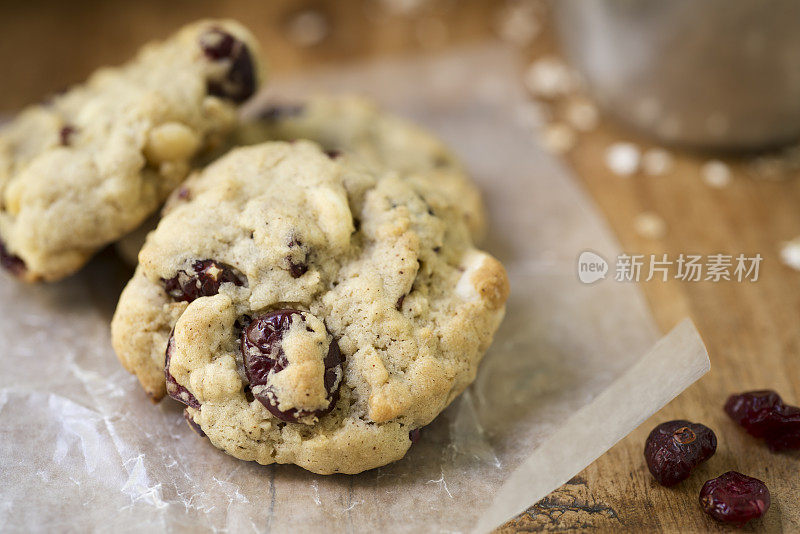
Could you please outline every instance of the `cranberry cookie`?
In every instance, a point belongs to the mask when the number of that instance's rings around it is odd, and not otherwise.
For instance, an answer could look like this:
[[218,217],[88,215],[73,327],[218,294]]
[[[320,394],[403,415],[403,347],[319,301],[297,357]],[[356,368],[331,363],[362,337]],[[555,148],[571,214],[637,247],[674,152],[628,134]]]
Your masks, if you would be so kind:
[[260,77],[256,41],[246,29],[233,21],[201,21],[186,27],[164,42],[146,45],[132,61],[120,67],[99,69],[84,83],[45,103],[25,109],[0,134],[0,259],[3,265],[24,281],[60,279],[78,270],[94,252],[138,226],[188,174],[190,161],[202,149],[237,125],[237,108],[255,92]]
[[186,405],[186,418],[217,447],[236,457],[265,464],[293,463],[320,474],[360,472],[401,458],[410,446],[410,432],[431,422],[475,377],[477,366],[503,316],[509,286],[504,268],[495,258],[475,248],[461,212],[439,187],[394,171],[379,171],[346,154],[333,157],[311,141],[267,143],[235,149],[193,177],[171,196],[157,229],[147,237],[136,273],[123,292],[112,323],[112,341],[119,358],[155,400],[166,394]]
[[[346,95],[342,96],[317,96],[309,99],[302,104],[271,106],[250,111],[249,116],[237,127],[226,145],[216,152],[220,155],[232,147],[257,144],[268,141],[306,139],[319,143],[332,157],[345,153],[378,170],[392,169],[405,174],[412,180],[430,181],[452,198],[458,200],[457,204],[474,239],[480,242],[485,230],[485,216],[483,204],[479,191],[466,174],[458,160],[443,142],[427,131],[411,122],[384,111],[371,101],[361,97]],[[157,226],[156,218],[117,242],[116,249],[125,261],[136,266],[138,253],[148,232]]]
[[301,104],[270,106],[255,112],[237,129],[233,137],[238,144],[245,145],[259,143],[270,140],[284,140],[307,139],[317,142],[332,155],[345,152],[355,155],[364,163],[378,169],[391,169],[408,175],[413,179],[431,181],[454,199],[458,199],[457,205],[462,211],[467,225],[476,240],[481,240],[485,230],[485,214],[480,193],[465,172],[460,162],[444,143],[431,133],[409,121],[385,111],[368,99],[351,95],[327,96],[319,95],[311,98]]

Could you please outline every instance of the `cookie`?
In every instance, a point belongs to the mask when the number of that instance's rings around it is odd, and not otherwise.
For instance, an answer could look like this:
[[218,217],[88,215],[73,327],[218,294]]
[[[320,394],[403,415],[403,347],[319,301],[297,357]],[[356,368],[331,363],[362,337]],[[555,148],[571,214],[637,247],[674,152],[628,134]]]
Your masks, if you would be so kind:
[[29,281],[60,279],[78,270],[97,250],[134,229],[161,205],[165,198],[188,174],[192,158],[236,125],[238,107],[254,93],[260,80],[257,42],[246,29],[233,21],[215,20],[192,23],[164,42],[147,44],[132,61],[119,67],[99,69],[85,82],[41,105],[27,107],[0,134],[0,262],[19,278]]
[[251,111],[244,123],[235,131],[233,138],[238,145],[247,145],[272,140],[286,140],[307,139],[317,142],[332,155],[344,152],[358,156],[363,162],[377,169],[392,169],[417,179],[433,182],[456,201],[457,207],[462,210],[467,225],[476,241],[481,241],[485,231],[485,214],[480,192],[466,174],[460,161],[444,143],[434,135],[412,122],[383,110],[369,99],[352,95],[327,96],[319,94],[299,104],[272,105]]
[[[216,151],[216,157],[237,146],[258,144],[268,141],[306,139],[317,142],[332,156],[344,153],[360,159],[362,163],[377,169],[392,169],[405,174],[411,179],[431,182],[456,201],[475,240],[479,243],[485,232],[485,211],[479,190],[468,177],[459,161],[446,145],[434,135],[413,123],[385,111],[366,98],[350,95],[336,96],[315,96],[300,104],[290,104],[261,106],[251,110],[230,136],[227,144]],[[158,223],[156,218],[117,242],[116,249],[125,261],[136,266],[138,253],[148,232]]]
[[411,445],[410,433],[432,421],[475,377],[477,366],[503,316],[509,286],[504,268],[495,258],[475,248],[460,208],[439,187],[395,171],[378,171],[346,153],[333,158],[312,141],[267,143],[235,149],[190,179],[170,199],[157,229],[148,235],[135,275],[122,293],[112,324],[112,342],[119,358],[155,400],[167,394],[186,405],[186,417],[217,447],[237,458],[265,463],[293,463],[319,474],[360,472],[401,458]]

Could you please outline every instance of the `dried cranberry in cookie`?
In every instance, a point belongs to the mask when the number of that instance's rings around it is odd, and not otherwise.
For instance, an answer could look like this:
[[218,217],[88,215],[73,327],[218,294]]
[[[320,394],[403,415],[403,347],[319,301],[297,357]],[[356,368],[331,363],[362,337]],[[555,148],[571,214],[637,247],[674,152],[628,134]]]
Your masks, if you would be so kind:
[[314,419],[332,410],[335,404],[342,377],[340,349],[319,319],[306,312],[285,309],[267,313],[252,320],[241,335],[241,345],[246,373],[254,396],[275,416],[284,421],[298,421],[312,423]]
[[309,267],[307,262],[308,254],[301,240],[295,236],[290,240],[289,245],[290,252],[286,259],[288,266],[288,270],[293,278],[298,278],[307,272]]
[[208,81],[207,87],[209,94],[229,99],[237,103],[243,102],[255,93],[257,82],[256,69],[253,58],[247,45],[229,33],[215,27],[200,36],[200,45],[205,55],[212,60],[226,65],[224,71],[217,77]]
[[277,139],[289,141],[307,139],[319,143],[330,158],[340,160],[342,156],[351,157],[377,169],[389,169],[405,174],[414,174],[413,179],[433,184],[445,192],[462,215],[474,237],[480,239],[485,230],[485,213],[478,189],[473,185],[456,158],[442,141],[418,126],[379,108],[375,103],[361,97],[342,95],[331,96],[319,95],[299,104],[280,102],[271,104],[254,111],[253,118],[242,123],[235,132],[235,145],[249,145]]
[[62,127],[59,133],[59,140],[61,145],[66,147],[70,145],[72,136],[75,132],[75,128],[66,124],[64,127]]
[[[474,379],[478,364],[502,318],[508,290],[508,279],[500,262],[475,248],[460,210],[455,205],[461,197],[448,195],[433,182],[394,172],[374,171],[345,154],[334,160],[319,145],[301,140],[236,148],[188,179],[192,197],[169,207],[141,250],[136,274],[123,293],[112,324],[112,341],[120,359],[156,397],[165,384],[164,357],[170,330],[174,331],[168,374],[202,405],[187,410],[214,446],[238,458],[263,464],[292,463],[319,474],[356,473],[393,462],[404,455],[422,427],[429,424]],[[241,288],[224,282],[216,295],[178,303],[165,292],[163,280],[183,269],[196,275],[186,262],[186,250],[195,251],[192,258],[228,262],[246,277]],[[310,266],[301,276],[292,276],[291,263]]]
[[216,295],[223,283],[231,283],[237,286],[245,286],[244,276],[231,266],[224,263],[209,259],[195,261],[189,271],[181,270],[174,276],[168,279],[163,279],[165,290],[173,300],[191,302],[200,297]]
[[25,262],[19,257],[8,252],[4,244],[0,240],[0,265],[15,276],[22,277],[26,270]]
[[188,409],[184,409],[183,415],[190,428],[199,436],[205,438],[207,436],[200,426],[200,425],[195,422],[193,418]]
[[167,343],[167,347],[165,353],[165,363],[164,370],[167,394],[172,398],[186,405],[196,409],[200,409],[200,404],[194,395],[176,381],[170,371],[170,364],[173,348],[173,335],[171,334]]

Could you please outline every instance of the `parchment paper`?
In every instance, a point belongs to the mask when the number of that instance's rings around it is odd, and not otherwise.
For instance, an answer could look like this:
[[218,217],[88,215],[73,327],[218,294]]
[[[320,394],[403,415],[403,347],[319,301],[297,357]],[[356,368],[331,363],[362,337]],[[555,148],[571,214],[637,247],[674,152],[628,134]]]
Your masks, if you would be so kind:
[[576,260],[586,248],[613,260],[619,249],[601,217],[560,164],[536,146],[519,117],[522,98],[511,53],[488,44],[429,59],[400,60],[322,72],[292,80],[276,81],[265,97],[268,101],[327,89],[370,94],[391,108],[428,125],[448,140],[467,163],[486,195],[492,229],[484,246],[506,263],[512,287],[507,316],[473,386],[426,429],[403,461],[356,476],[318,476],[293,466],[261,466],[227,457],[190,431],[173,401],[154,406],[117,362],[110,347],[108,324],[120,289],[129,274],[107,250],[78,276],[51,286],[23,286],[4,276],[0,279],[2,366],[0,381],[0,525],[13,531],[112,531],[350,532],[448,532],[490,529],[524,509],[570,478],[708,369],[706,352],[691,324],[685,323],[648,353],[659,336],[637,287],[607,279],[588,286],[577,281]]

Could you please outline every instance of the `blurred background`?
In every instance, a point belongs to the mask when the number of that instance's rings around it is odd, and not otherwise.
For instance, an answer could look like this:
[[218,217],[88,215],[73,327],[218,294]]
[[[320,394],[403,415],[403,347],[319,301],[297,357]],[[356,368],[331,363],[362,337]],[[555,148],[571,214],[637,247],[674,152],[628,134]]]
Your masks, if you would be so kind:
[[273,74],[302,70],[315,65],[332,64],[401,53],[424,53],[491,37],[497,18],[504,8],[503,2],[487,0],[173,0],[166,2],[159,0],[79,0],[72,2],[57,0],[32,0],[24,2],[0,1],[0,62],[6,69],[0,94],[0,110],[9,111],[38,100],[50,93],[82,80],[98,66],[115,64],[125,61],[146,41],[164,37],[185,23],[204,17],[232,17],[246,24],[260,40]]

